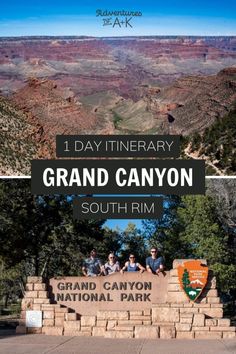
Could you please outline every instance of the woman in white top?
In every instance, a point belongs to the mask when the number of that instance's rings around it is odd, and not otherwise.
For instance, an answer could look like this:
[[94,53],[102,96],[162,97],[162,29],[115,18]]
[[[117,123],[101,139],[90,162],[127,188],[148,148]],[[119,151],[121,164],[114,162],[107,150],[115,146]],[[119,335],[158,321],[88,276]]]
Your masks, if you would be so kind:
[[111,252],[108,257],[108,261],[104,266],[105,275],[109,275],[113,273],[121,271],[120,270],[120,266],[118,261],[116,261],[116,257],[115,257],[114,253]]

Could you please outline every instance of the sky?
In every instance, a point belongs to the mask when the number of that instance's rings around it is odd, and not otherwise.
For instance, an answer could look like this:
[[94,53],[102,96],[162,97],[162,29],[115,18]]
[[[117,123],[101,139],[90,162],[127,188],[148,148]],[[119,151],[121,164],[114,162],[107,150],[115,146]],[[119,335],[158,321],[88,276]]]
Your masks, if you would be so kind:
[[142,229],[142,220],[136,219],[108,219],[104,225],[114,230],[114,229],[118,228],[122,231],[124,231],[128,225],[130,223],[131,223],[135,224],[138,229]]
[[[79,0],[75,1],[56,0],[12,0],[2,2],[0,16],[0,36],[61,35],[113,36],[154,35],[236,35],[236,1],[230,0],[204,0],[175,1],[171,0],[167,1],[153,1],[115,0],[111,1],[103,0],[99,2],[87,0],[83,2]],[[112,25],[103,26],[103,17],[96,17],[96,9],[115,11],[115,10],[138,11],[143,12],[141,17],[132,18],[131,23],[132,27],[118,26],[113,27]],[[115,17],[111,20],[114,25]]]
[[[131,223],[135,224],[138,229],[142,229],[142,219],[107,219],[103,227],[108,227],[114,230],[118,228],[122,231],[124,231],[128,225],[130,223]],[[121,195],[109,195],[111,197],[123,197],[121,196],[130,197],[139,197],[139,195],[125,195],[119,194]],[[143,193],[142,197],[150,197],[150,195],[144,194]],[[95,193],[94,197],[99,197],[99,195],[96,195]],[[105,196],[107,197],[108,195],[101,195],[101,196]],[[154,197],[154,195],[151,196]]]

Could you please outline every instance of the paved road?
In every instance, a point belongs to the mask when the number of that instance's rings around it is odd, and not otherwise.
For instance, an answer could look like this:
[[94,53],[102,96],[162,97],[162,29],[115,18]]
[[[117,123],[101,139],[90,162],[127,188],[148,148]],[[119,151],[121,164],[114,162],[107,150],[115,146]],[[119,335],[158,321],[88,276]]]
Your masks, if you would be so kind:
[[7,336],[0,336],[0,354],[53,354],[57,353],[62,354],[144,354],[236,354],[236,340],[157,340],[125,339],[107,339],[91,337],[78,337],[31,335],[11,335]]

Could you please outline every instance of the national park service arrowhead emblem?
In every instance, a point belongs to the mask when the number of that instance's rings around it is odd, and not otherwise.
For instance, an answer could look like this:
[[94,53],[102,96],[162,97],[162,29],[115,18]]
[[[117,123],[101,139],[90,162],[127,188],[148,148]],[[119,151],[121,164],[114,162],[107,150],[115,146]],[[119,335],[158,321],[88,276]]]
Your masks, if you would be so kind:
[[183,290],[187,296],[191,301],[195,301],[199,297],[203,290],[207,282],[208,276],[208,267],[205,265],[200,263],[202,262],[198,260],[190,260],[192,261],[187,261],[183,263],[184,264],[178,266],[178,276],[180,285]]

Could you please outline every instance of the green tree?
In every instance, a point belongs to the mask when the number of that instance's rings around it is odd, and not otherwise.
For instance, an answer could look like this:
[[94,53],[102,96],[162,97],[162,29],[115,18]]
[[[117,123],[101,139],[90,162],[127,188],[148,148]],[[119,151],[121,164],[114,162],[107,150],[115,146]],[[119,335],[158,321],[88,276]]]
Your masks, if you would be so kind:
[[109,253],[112,252],[120,259],[121,250],[123,246],[122,241],[122,236],[120,231],[118,230],[112,230],[109,228],[105,226],[103,232],[104,230],[104,233],[103,242],[99,243],[98,248],[97,246],[98,254],[99,258],[105,263],[107,261]]
[[[185,144],[187,139],[191,144],[191,148],[192,152],[199,150],[200,146],[200,153],[205,155],[220,169],[225,171],[225,174],[232,175],[230,174],[235,174],[236,168],[235,158],[236,150],[236,104],[232,108],[230,112],[223,117],[217,119],[210,127],[206,128],[202,135],[195,133],[187,138],[182,139],[182,153],[186,145]],[[215,160],[218,160],[217,164],[216,164]]]
[[[185,196],[182,198],[183,206],[178,207],[177,216],[179,227],[179,237],[184,245],[185,253],[185,257],[190,258],[202,258],[206,259],[210,268],[216,271],[217,275],[219,288],[226,290],[232,289],[236,286],[232,264],[230,262],[230,251],[227,246],[228,239],[228,235],[220,224],[217,213],[216,200],[208,195],[205,196]],[[228,279],[232,280],[231,285]]]
[[185,247],[186,256],[198,258],[206,258],[209,264],[212,264],[221,260],[222,258],[227,260],[226,240],[226,236],[225,234],[217,222],[217,217],[215,211],[216,206],[214,200],[209,196],[185,196],[182,198],[183,206],[177,208],[177,217],[179,225],[180,234],[179,235]]
[[17,298],[22,296],[24,292],[24,287],[22,281],[22,264],[20,264],[16,267],[7,267],[3,260],[0,257],[0,305],[2,304],[4,308],[8,308],[8,302],[16,300]]
[[167,269],[171,269],[174,258],[184,258],[184,252],[182,242],[179,236],[179,231],[177,219],[177,208],[181,203],[181,199],[177,196],[172,195],[170,196],[163,196],[163,204],[164,210],[163,215],[159,220],[151,219],[143,221],[144,232],[148,248],[149,248],[156,246],[165,260],[165,265]]
[[122,264],[129,259],[129,254],[133,252],[136,257],[136,260],[144,266],[145,265],[145,261],[147,254],[147,246],[144,233],[136,227],[136,225],[132,223],[129,223],[126,228],[121,234],[121,242],[122,246],[120,252],[120,259],[122,263]]
[[185,289],[187,288],[190,283],[189,277],[189,273],[188,273],[187,269],[184,269],[184,272],[182,278],[183,285]]
[[72,205],[71,201],[68,197],[62,196],[33,196],[30,191],[30,180],[11,180],[0,182],[0,255],[7,266],[12,267],[17,266],[24,261],[26,265],[25,275],[40,275],[50,276],[67,274],[68,275],[74,275],[79,274],[83,258],[87,257],[89,251],[92,247],[96,247],[103,242],[104,234],[103,225],[106,220],[99,220],[77,221],[73,220]]

